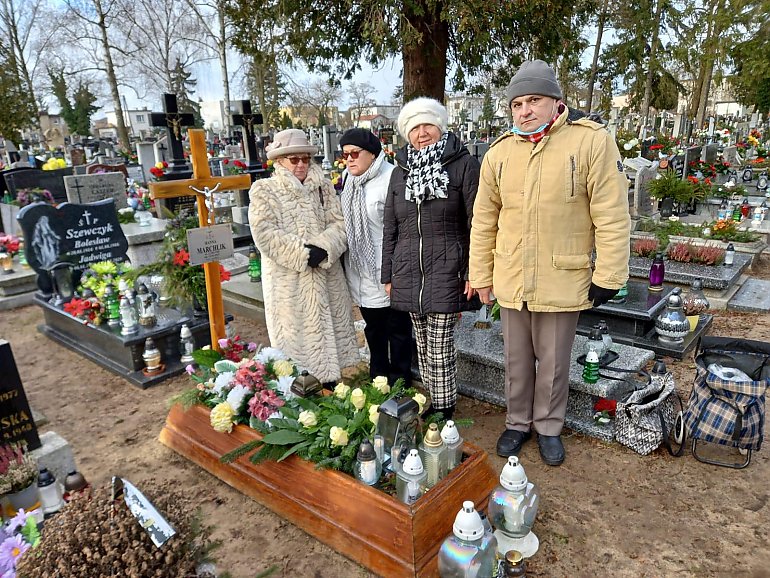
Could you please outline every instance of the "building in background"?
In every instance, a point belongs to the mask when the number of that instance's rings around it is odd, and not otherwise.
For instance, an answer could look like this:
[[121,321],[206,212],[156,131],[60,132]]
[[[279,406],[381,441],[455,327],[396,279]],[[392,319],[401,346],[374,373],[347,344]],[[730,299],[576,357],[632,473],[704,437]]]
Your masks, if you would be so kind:
[[[141,109],[123,109],[124,120],[131,140],[143,140],[154,133],[154,129],[150,124],[150,117],[151,111],[145,107]],[[110,111],[106,111],[106,123],[100,123],[98,136],[102,138],[106,138],[108,133],[113,129],[115,134],[112,138],[117,138],[117,116],[114,110]]]

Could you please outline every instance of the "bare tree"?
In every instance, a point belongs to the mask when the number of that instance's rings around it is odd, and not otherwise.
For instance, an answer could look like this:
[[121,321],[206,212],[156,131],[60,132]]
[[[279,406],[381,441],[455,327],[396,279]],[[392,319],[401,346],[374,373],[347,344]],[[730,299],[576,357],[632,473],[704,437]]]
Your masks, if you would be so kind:
[[357,128],[363,107],[373,106],[376,102],[370,97],[375,93],[375,89],[369,82],[358,83],[354,82],[350,82],[348,89],[348,100],[350,107],[351,119]]
[[331,79],[327,80],[316,78],[299,83],[290,80],[289,86],[287,90],[289,101],[294,108],[301,108],[306,107],[316,113],[317,123],[319,127],[329,121],[329,110],[332,104],[339,101],[341,93],[339,82],[335,82]]

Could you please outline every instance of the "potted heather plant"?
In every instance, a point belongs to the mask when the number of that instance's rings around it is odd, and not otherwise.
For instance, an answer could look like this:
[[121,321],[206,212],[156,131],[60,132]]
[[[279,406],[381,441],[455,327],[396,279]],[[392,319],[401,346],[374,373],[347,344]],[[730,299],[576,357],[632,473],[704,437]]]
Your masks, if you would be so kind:
[[25,446],[17,443],[0,445],[0,496],[6,499],[5,514],[9,517],[15,515],[18,510],[23,509],[27,510],[34,509],[38,503],[38,494],[36,484],[38,473],[36,461],[25,450]]

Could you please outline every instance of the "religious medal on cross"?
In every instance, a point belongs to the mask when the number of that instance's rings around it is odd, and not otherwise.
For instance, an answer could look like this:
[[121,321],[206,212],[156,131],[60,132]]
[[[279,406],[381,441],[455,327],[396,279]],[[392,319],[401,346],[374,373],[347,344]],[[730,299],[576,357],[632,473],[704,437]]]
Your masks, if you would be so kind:
[[169,165],[170,169],[169,173],[172,178],[178,175],[180,179],[188,176],[189,170],[184,158],[184,148],[182,142],[182,127],[194,126],[194,118],[192,114],[179,112],[175,94],[164,93],[163,98],[163,113],[150,113],[150,126],[165,128],[170,148],[171,158]]
[[[188,129],[188,135],[190,140],[193,171],[193,178],[149,183],[150,194],[152,199],[195,196],[197,200],[197,208],[200,227],[210,227],[213,223],[213,193],[220,191],[237,190],[249,188],[252,182],[248,174],[235,175],[222,177],[212,177],[207,157],[207,149],[205,141],[205,131],[201,129]],[[219,262],[213,261],[203,263],[205,276],[212,348],[218,348],[218,340],[225,338],[225,328]],[[211,216],[206,201],[210,197]]]

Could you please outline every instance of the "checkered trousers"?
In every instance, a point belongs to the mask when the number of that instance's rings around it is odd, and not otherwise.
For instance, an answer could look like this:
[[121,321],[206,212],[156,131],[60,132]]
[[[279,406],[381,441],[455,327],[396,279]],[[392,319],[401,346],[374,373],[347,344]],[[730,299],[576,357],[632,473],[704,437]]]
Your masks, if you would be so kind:
[[457,396],[456,371],[456,353],[454,339],[454,333],[458,315],[454,313],[434,313],[424,314],[410,313],[416,337],[419,369],[423,384],[427,387],[431,397],[433,407],[440,410],[455,405]]

